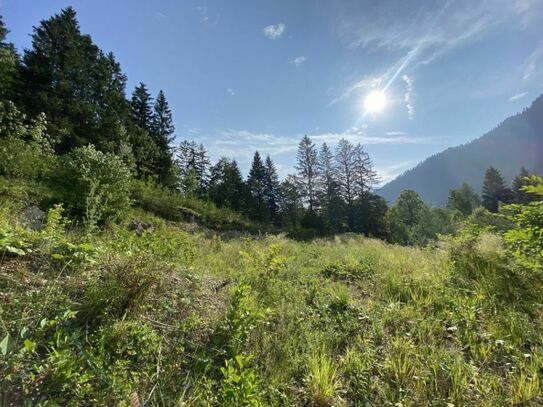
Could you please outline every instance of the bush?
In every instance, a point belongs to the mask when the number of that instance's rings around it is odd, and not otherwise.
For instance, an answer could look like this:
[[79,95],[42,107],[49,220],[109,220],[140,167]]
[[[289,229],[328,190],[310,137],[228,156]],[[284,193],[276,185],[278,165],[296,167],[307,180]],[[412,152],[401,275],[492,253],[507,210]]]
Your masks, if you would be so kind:
[[50,166],[54,160],[52,142],[45,133],[46,126],[45,118],[42,114],[36,119],[31,121],[28,125],[24,124],[25,118],[11,102],[0,102],[0,175],[15,178],[35,179],[43,175]]
[[51,177],[52,185],[57,197],[72,214],[85,220],[87,225],[91,226],[109,219],[118,219],[124,214],[130,205],[130,192],[131,176],[130,172],[120,158],[112,154],[100,152],[91,145],[77,148],[68,154],[62,157],[59,163],[54,170]]

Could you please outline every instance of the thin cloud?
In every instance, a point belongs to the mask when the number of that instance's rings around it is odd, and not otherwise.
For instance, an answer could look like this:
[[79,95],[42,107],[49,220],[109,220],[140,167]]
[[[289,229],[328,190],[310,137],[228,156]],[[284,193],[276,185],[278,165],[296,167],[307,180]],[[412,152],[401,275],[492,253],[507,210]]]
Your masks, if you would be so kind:
[[392,164],[387,166],[376,166],[375,170],[377,171],[379,178],[380,182],[378,187],[380,187],[391,181],[411,167],[416,164],[416,161],[411,160],[405,161],[397,163]]
[[367,76],[360,80],[352,84],[340,95],[332,100],[328,105],[333,105],[344,100],[348,98],[355,92],[360,89],[367,89],[372,88],[379,87],[384,80],[388,76],[388,72],[378,76]]
[[414,94],[413,79],[405,74],[402,76],[402,80],[406,83],[406,91],[404,95],[404,100],[408,113],[409,119],[413,121],[415,113],[414,98]]
[[200,16],[200,22],[206,24],[212,25],[216,25],[219,22],[220,14],[217,13],[213,14],[213,18],[210,17],[209,12],[209,8],[205,6],[197,6],[196,9]]
[[[363,79],[348,86],[344,92],[329,104],[334,104],[349,97],[354,91],[362,87],[376,86],[375,83],[368,83],[368,78],[373,78],[386,84],[385,89],[404,71],[410,76],[419,67],[430,63],[445,54],[469,42],[475,41],[500,24],[507,24],[523,29],[543,19],[543,8],[540,0],[503,1],[491,0],[460,0],[434,3],[434,10],[428,10],[428,3],[415,0],[406,0],[401,2],[389,1],[376,2],[369,0],[362,0],[355,2],[346,2],[342,8],[338,33],[340,38],[351,48],[363,47],[376,50],[381,49],[396,51],[407,50],[405,55],[384,72]],[[530,78],[536,70],[538,59],[543,56],[543,43],[541,49],[537,48],[525,63],[524,78]]]
[[516,94],[510,97],[509,100],[510,101],[514,101],[519,99],[522,98],[528,94],[528,92],[523,92]]
[[264,28],[263,31],[264,35],[268,38],[272,40],[276,40],[282,36],[286,29],[286,25],[282,23],[281,23],[274,25],[270,25]]
[[[285,162],[291,162],[298,148],[299,141],[305,133],[290,135],[280,135],[268,132],[257,132],[240,129],[219,129],[212,132],[205,132],[198,128],[193,128],[188,131],[190,138],[205,145],[212,159],[216,160],[223,156],[235,158],[243,169],[248,169],[255,151],[259,151],[263,155],[270,154],[272,158],[277,159],[276,163]],[[367,134],[367,126],[363,125],[353,127],[341,132],[324,132],[318,133],[306,132],[318,146],[325,142],[333,148],[341,139],[345,139],[355,144],[360,143],[365,146],[372,145],[430,144],[435,142],[434,138],[413,137],[404,132],[388,132],[381,135],[373,135]],[[396,170],[391,167],[376,168],[383,181],[389,181],[406,168],[400,167]],[[282,169],[282,175],[287,175],[293,168],[285,165]]]
[[228,93],[233,96],[235,95],[235,91],[231,88],[228,88],[227,90],[227,94]]
[[306,62],[307,58],[306,56],[299,56],[295,58],[290,60],[289,63],[295,66],[298,67],[304,63]]
[[165,14],[159,11],[156,11],[155,13],[155,17],[156,17],[160,19],[165,19],[169,17]]

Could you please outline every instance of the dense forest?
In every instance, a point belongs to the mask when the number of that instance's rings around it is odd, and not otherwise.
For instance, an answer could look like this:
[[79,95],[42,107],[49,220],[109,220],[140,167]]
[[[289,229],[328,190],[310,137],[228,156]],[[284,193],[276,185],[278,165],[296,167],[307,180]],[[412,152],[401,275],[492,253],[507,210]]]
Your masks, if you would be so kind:
[[[434,201],[424,188],[398,190],[390,207],[377,191],[378,175],[364,146],[341,139],[335,146],[317,145],[306,135],[300,140],[292,174],[280,180],[272,156],[255,150],[249,173],[245,177],[234,159],[223,157],[213,162],[203,144],[176,136],[166,90],[152,91],[141,81],[128,96],[127,79],[113,53],[104,52],[80,29],[74,9],[68,8],[35,26],[31,46],[20,54],[7,40],[8,28],[0,21],[0,405],[225,406],[542,405],[543,323],[540,300],[543,293],[543,179],[532,173],[540,170],[527,161],[528,169],[499,154],[523,125],[531,129],[521,136],[541,135],[541,98],[518,117],[507,120],[490,134],[463,149],[495,143],[476,168],[455,164],[454,185],[440,181],[447,194],[442,206],[429,206],[424,200]],[[404,176],[414,176],[440,157],[436,156]],[[516,164],[514,177],[499,170]],[[541,160],[542,149],[534,149],[532,159]],[[418,185],[438,190],[430,180]]]

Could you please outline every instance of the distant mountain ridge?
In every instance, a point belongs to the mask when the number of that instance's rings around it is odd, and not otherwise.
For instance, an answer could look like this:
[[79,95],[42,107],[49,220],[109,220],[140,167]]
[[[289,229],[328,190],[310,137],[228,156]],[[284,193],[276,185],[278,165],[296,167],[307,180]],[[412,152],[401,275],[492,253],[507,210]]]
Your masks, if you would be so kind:
[[444,205],[447,200],[449,189],[459,187],[463,182],[467,182],[471,185],[480,193],[485,170],[491,165],[500,170],[509,183],[516,176],[523,165],[528,171],[539,174],[543,173],[543,95],[541,95],[524,111],[506,119],[495,128],[481,137],[463,145],[449,148],[424,160],[415,167],[405,172],[392,181],[383,186],[377,193],[382,196],[389,202],[393,202],[402,190],[411,189],[419,193],[423,200],[430,205]]

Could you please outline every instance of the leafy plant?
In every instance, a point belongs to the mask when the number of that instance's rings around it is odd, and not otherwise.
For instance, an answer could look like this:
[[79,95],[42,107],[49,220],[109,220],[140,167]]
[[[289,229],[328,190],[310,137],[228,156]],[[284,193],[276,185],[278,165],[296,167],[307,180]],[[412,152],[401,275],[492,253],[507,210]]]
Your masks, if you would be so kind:
[[258,407],[262,406],[260,400],[258,387],[259,383],[258,377],[255,371],[250,368],[250,363],[253,359],[252,356],[239,354],[232,359],[227,359],[224,366],[220,370],[223,377],[219,393],[219,403],[223,406],[235,406]]

